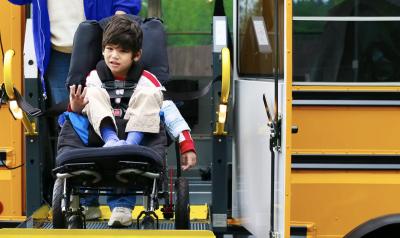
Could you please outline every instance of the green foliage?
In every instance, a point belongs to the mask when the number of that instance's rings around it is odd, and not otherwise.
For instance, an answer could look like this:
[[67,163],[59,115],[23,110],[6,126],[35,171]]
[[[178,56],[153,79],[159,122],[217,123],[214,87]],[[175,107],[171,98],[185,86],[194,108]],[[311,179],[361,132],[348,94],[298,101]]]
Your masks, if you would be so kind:
[[[293,8],[293,16],[331,16],[330,11],[346,0],[319,0],[315,1],[305,0],[298,0],[294,1]],[[327,22],[321,21],[315,21],[313,22],[295,22],[294,29],[295,32],[309,33],[322,32],[326,23]]]
[[[212,37],[211,33],[212,21],[215,0],[211,1],[207,0],[171,0],[167,1],[162,1],[162,8],[163,18],[166,28],[168,36],[168,45],[181,46],[206,45],[212,44]],[[229,22],[232,22],[232,0],[224,0],[225,11],[228,15]]]
[[296,0],[298,1],[294,1],[293,8],[293,15],[296,16],[330,16],[329,11],[345,1],[346,0],[316,0],[318,1],[312,0],[314,1],[306,0]]

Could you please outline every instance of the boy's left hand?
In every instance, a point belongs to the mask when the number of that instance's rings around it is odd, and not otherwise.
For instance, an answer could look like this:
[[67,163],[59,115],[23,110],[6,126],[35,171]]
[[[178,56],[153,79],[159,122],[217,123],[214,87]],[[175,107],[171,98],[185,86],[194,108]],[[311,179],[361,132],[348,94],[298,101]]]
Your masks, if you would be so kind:
[[183,171],[189,170],[189,169],[194,167],[196,165],[197,161],[197,155],[193,151],[189,151],[181,155],[181,167]]

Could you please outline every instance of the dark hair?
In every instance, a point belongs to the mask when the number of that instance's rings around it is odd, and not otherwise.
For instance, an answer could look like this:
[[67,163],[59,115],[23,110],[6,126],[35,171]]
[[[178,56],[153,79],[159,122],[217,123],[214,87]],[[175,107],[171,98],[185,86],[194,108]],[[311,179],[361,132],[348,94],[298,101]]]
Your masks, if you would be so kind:
[[104,30],[102,44],[103,51],[106,45],[110,44],[117,45],[126,50],[130,50],[134,53],[138,52],[142,47],[143,34],[141,29],[139,25],[136,21],[131,20],[128,16],[124,14],[114,15],[107,24]]

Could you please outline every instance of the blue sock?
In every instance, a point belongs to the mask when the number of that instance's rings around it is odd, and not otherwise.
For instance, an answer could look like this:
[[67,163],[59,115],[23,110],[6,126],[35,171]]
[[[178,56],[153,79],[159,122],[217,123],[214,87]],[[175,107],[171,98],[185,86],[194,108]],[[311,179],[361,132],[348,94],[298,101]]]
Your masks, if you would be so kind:
[[127,144],[135,145],[139,145],[143,138],[144,134],[142,132],[132,131],[133,132],[128,132],[128,135],[126,141]]
[[110,126],[104,126],[100,128],[101,135],[105,143],[113,141],[119,141],[119,139],[116,133],[115,128],[114,128]]

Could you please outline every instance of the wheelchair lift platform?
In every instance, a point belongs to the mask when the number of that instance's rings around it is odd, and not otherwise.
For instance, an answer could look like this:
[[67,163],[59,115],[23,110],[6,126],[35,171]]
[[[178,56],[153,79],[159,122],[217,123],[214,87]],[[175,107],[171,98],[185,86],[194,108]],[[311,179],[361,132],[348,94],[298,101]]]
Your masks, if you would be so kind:
[[[191,220],[191,230],[175,230],[174,219],[167,220],[162,218],[161,212],[157,210],[156,213],[159,218],[159,226],[157,230],[138,230],[134,219],[132,226],[124,228],[112,228],[108,227],[107,223],[111,213],[107,206],[101,206],[102,217],[100,219],[93,221],[86,221],[86,229],[52,229],[52,216],[50,206],[45,205],[40,208],[28,219],[16,228],[8,229],[0,229],[0,236],[9,238],[18,237],[55,237],[60,236],[68,238],[69,237],[82,237],[87,236],[100,237],[155,237],[153,238],[162,237],[215,237],[211,230],[209,219],[209,207],[206,205],[190,205],[191,212],[190,216]],[[136,206],[131,217],[136,218],[143,209],[143,206]]]
[[64,238],[89,237],[103,238],[104,237],[127,237],[131,238],[148,237],[156,238],[177,237],[215,237],[213,233],[210,231],[174,230],[125,230],[111,229],[104,233],[104,230],[82,229],[73,229],[67,230],[61,229],[57,230],[51,229],[18,229],[14,228],[12,229],[1,229],[0,232],[1,237],[10,238],[19,237],[24,238],[28,238],[38,237],[42,238],[51,237],[57,237],[61,236]]

